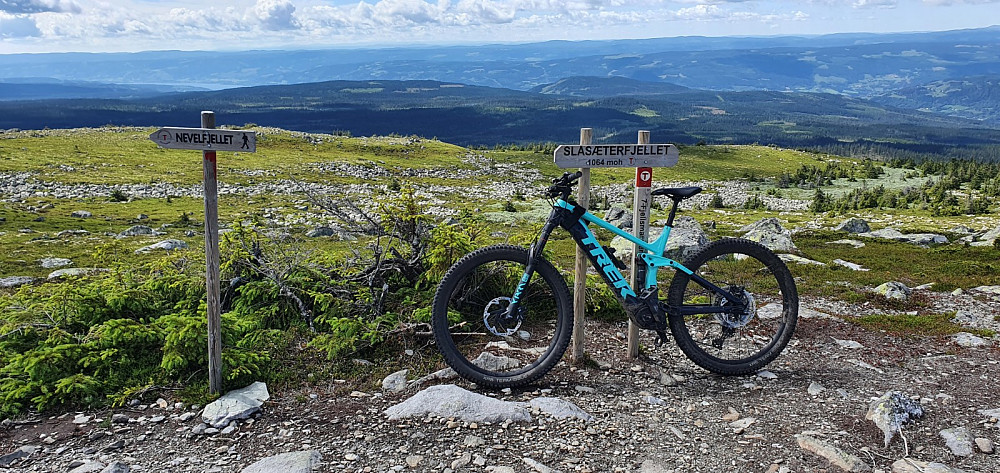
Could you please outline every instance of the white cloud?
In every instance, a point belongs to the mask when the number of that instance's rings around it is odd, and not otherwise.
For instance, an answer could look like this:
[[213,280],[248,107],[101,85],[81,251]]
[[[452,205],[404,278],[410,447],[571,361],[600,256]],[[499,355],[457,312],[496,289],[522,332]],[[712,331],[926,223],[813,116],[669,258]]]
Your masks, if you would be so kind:
[[41,32],[33,19],[25,15],[11,15],[0,11],[0,38],[25,38],[41,36]]
[[[901,30],[924,29],[930,5],[942,6],[938,19],[953,18],[944,28],[985,26],[983,12],[1000,0],[926,0],[905,2],[897,0],[217,0],[213,2],[197,0],[0,0],[0,35],[5,52],[57,50],[112,50],[221,48],[318,47],[333,45],[441,42],[531,41],[554,39],[603,39],[613,37],[646,37],[684,35],[777,34],[823,33],[838,31],[885,31],[885,27]],[[881,17],[886,8],[894,8],[891,22]]]
[[71,0],[0,0],[0,12],[6,12],[16,14],[27,14],[47,12],[81,13],[81,8],[77,3]]
[[296,8],[289,0],[258,0],[254,8],[254,12],[257,18],[266,29],[275,30],[293,29],[298,28],[299,24],[293,16]]
[[860,9],[861,8],[896,8],[898,4],[897,0],[857,0],[852,3],[852,7]]

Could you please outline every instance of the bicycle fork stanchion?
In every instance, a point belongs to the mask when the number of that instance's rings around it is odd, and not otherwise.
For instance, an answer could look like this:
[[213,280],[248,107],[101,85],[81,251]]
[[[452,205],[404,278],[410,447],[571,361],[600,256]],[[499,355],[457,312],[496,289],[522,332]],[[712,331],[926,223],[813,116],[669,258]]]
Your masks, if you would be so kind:
[[[586,286],[588,259],[582,248],[577,246],[576,250],[573,305],[574,309],[574,319],[571,356],[573,363],[581,363],[584,359],[584,351],[586,296]],[[585,209],[589,208],[590,192],[590,167],[580,168],[581,175],[578,181],[578,194],[577,201],[580,206]],[[580,128],[580,145],[590,145],[592,141],[592,128]]]
[[[633,235],[645,242],[648,242],[651,199],[652,167],[636,167],[636,173],[635,188],[633,204]],[[644,250],[634,243],[632,247],[633,262],[630,274],[630,284],[637,292],[644,288],[645,282],[645,264],[639,257],[639,252]],[[626,355],[627,359],[634,359],[638,357],[638,351],[639,328],[630,320],[628,324],[627,349]],[[641,129],[638,133],[638,145],[650,144],[650,132]]]

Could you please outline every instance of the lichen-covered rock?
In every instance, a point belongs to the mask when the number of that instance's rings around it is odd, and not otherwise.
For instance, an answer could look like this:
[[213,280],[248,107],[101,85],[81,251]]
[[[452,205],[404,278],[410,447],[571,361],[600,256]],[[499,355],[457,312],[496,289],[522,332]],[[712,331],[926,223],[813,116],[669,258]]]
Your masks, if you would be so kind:
[[894,435],[900,430],[901,426],[923,416],[923,410],[919,403],[911,399],[899,391],[888,391],[870,404],[866,415],[866,419],[873,421],[878,428],[884,432],[884,438],[885,446],[888,446]]
[[834,228],[835,231],[842,231],[850,233],[865,233],[870,231],[870,228],[868,224],[865,220],[858,218],[849,218]]
[[888,299],[907,300],[913,291],[905,285],[896,281],[890,281],[877,286],[874,290],[874,292]]
[[791,232],[783,228],[777,218],[772,217],[757,221],[740,229],[744,233],[743,238],[760,243],[775,252],[798,252],[798,248],[794,244],[791,238]]
[[[683,216],[675,219],[666,247],[665,256],[681,262],[685,261],[710,242],[709,238],[698,222],[693,217]],[[615,255],[625,263],[631,266],[632,252],[632,243],[620,236],[613,238],[610,245],[615,251]],[[662,234],[662,228],[650,228],[648,240],[653,241]]]

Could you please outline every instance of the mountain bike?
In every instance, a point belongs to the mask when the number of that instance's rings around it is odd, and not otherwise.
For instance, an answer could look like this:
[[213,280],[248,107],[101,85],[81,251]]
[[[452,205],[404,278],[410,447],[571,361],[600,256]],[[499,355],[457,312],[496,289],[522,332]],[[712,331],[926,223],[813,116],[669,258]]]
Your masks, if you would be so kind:
[[[666,196],[673,202],[661,236],[648,243],[588,212],[570,197],[580,172],[556,178],[546,192],[552,209],[536,241],[528,248],[502,244],[476,250],[459,259],[447,272],[437,288],[432,309],[432,332],[446,362],[461,376],[481,386],[496,388],[516,387],[537,381],[560,361],[572,337],[573,313],[570,292],[559,270],[543,256],[544,247],[557,226],[567,230],[637,326],[657,333],[656,346],[666,341],[668,328],[679,348],[693,363],[722,376],[754,373],[775,359],[789,342],[798,319],[798,296],[793,277],[781,259],[762,244],[740,238],[722,238],[703,247],[682,264],[664,255],[679,203],[701,192],[699,187],[653,189],[652,196]],[[610,247],[601,244],[589,226],[593,224],[633,243],[640,249],[633,264],[640,272],[636,280],[643,282],[637,292],[622,275],[626,267]],[[657,272],[664,267],[674,269],[664,300],[660,298]]]

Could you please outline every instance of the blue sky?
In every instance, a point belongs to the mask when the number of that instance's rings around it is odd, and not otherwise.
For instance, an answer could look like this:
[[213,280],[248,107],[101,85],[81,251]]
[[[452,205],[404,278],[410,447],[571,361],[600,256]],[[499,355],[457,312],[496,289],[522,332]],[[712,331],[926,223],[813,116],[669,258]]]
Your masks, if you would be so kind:
[[990,26],[1000,22],[1000,0],[560,0],[219,0],[215,1],[169,0],[0,0],[0,53],[85,51],[102,52],[178,49],[183,50],[283,49],[430,44],[480,43],[685,36],[775,35],[850,32],[932,31]]

